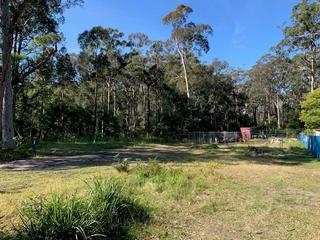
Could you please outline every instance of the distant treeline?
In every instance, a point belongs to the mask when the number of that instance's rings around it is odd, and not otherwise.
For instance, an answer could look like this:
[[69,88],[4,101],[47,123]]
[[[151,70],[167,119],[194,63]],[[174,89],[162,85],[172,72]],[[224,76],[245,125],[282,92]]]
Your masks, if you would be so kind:
[[[80,1],[50,1],[34,1],[29,7],[22,5],[24,1],[11,1],[9,10],[12,16],[10,21],[15,23],[12,34],[11,76],[13,93],[12,102],[13,123],[15,135],[25,138],[34,137],[53,140],[88,137],[92,138],[153,136],[157,137],[186,136],[188,131],[238,131],[241,126],[255,126],[259,129],[304,128],[299,119],[299,104],[306,94],[319,86],[319,63],[320,15],[319,2],[304,0],[292,9],[292,23],[284,29],[284,39],[274,47],[249,70],[231,68],[227,62],[215,59],[209,64],[202,63],[199,57],[209,51],[208,37],[213,31],[210,25],[194,23],[187,18],[193,9],[182,4],[163,18],[163,23],[172,29],[171,38],[165,41],[151,40],[144,33],[135,33],[127,36],[117,29],[98,26],[79,34],[78,42],[81,50],[78,54],[70,53],[63,47],[63,39],[59,31],[59,26],[63,20],[63,13],[66,8],[82,2]],[[10,139],[10,118],[2,118],[2,130],[7,137],[3,141]],[[4,98],[9,100],[4,102],[2,113],[6,116],[10,116],[10,98],[8,91],[4,91]],[[3,54],[9,50],[2,47]],[[9,68],[3,62],[4,70]],[[9,76],[3,73],[3,79]],[[18,10],[23,12],[16,16]]]

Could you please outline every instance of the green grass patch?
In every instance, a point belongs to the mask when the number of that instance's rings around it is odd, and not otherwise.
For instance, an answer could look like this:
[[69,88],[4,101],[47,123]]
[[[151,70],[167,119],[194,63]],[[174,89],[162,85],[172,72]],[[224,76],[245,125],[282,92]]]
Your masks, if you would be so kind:
[[203,178],[198,177],[196,178],[193,176],[186,174],[181,168],[177,167],[165,167],[164,165],[153,159],[146,163],[139,163],[132,171],[134,175],[132,182],[133,183],[141,186],[150,183],[154,185],[157,192],[164,193],[168,198],[178,200],[189,200],[191,195],[193,191],[200,191],[204,190],[207,186]]
[[16,229],[17,234],[13,234],[13,239],[103,239],[130,239],[135,237],[129,235],[131,229],[135,224],[146,221],[149,216],[147,208],[138,203],[126,187],[119,182],[113,179],[105,180],[97,179],[88,185],[88,191],[84,196],[65,194],[57,194],[47,198],[37,197],[26,201],[20,211],[20,218],[21,222]]
[[219,148],[217,144],[205,144],[201,145],[201,148],[206,150],[210,150],[217,149]]

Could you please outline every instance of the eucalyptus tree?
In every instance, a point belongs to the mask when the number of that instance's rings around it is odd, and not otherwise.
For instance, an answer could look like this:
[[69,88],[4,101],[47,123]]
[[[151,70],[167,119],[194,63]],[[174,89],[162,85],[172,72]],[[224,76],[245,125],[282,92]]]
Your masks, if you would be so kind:
[[250,71],[250,79],[247,84],[251,88],[247,89],[250,99],[249,103],[254,110],[254,114],[259,114],[262,120],[266,126],[270,127],[272,123],[272,115],[273,97],[274,97],[272,89],[273,66],[270,64],[272,56],[268,54],[260,58]]
[[[96,139],[98,124],[98,102],[99,90],[102,85],[104,79],[108,78],[107,80],[110,87],[110,77],[115,72],[110,70],[109,66],[115,66],[121,52],[121,48],[127,44],[123,39],[124,34],[116,29],[108,28],[104,28],[100,26],[97,26],[88,31],[85,31],[79,35],[78,41],[82,50],[80,54],[83,61],[88,64],[83,64],[85,67],[83,72],[87,78],[94,83],[94,119],[93,134],[94,140]],[[110,88],[109,86],[108,91],[108,107],[110,100]]]
[[303,64],[308,75],[310,80],[309,84],[311,93],[320,83],[317,77],[317,73],[319,69],[320,65],[320,0],[303,0],[293,8],[291,17],[292,21],[292,25],[285,28],[285,35],[287,43],[295,50],[297,50],[298,54],[302,54]]
[[194,54],[194,53],[199,54],[203,52],[207,53],[209,50],[209,46],[208,35],[212,34],[212,29],[209,25],[205,24],[196,24],[192,22],[188,22],[188,15],[194,11],[191,7],[181,4],[175,10],[171,12],[167,15],[162,20],[165,25],[172,25],[172,31],[171,38],[175,45],[176,50],[179,55],[183,71],[187,96],[190,99],[190,94],[188,74],[187,66],[188,56]]
[[76,68],[72,62],[70,55],[67,53],[63,53],[63,52],[57,56],[56,67],[57,84],[60,89],[59,88],[60,96],[60,101],[63,102],[65,101],[65,92],[68,87],[75,83],[76,72]]
[[272,100],[274,105],[276,109],[277,121],[277,128],[281,130],[282,124],[283,107],[285,100],[286,102],[287,93],[290,88],[289,76],[291,68],[290,67],[290,60],[287,52],[286,52],[281,44],[280,44],[273,48],[272,49],[270,63],[272,68],[270,73],[272,77],[271,80],[271,89],[274,96]]
[[3,55],[2,60],[3,69],[2,74],[2,78],[0,86],[0,108],[2,124],[2,139],[4,148],[13,148],[16,146],[14,138],[13,115],[13,100],[14,96],[13,91],[13,87],[18,87],[18,84],[37,71],[42,66],[46,64],[57,51],[57,44],[61,41],[61,37],[58,32],[58,26],[63,20],[63,13],[65,9],[82,2],[82,0],[11,0],[1,0],[1,13],[2,29],[1,38],[3,42],[2,47],[2,51]]

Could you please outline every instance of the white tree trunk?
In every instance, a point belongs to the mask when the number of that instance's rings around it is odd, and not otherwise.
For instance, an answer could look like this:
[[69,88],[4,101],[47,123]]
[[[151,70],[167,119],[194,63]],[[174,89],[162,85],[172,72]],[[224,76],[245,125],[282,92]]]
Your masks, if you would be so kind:
[[315,79],[315,61],[314,56],[311,60],[311,73],[310,80],[311,78],[310,85],[311,85],[310,88],[311,92],[315,91],[314,90],[315,83],[314,85]]
[[107,85],[107,111],[108,115],[110,111],[110,94],[111,88],[110,87],[110,83],[108,80]]
[[182,66],[184,74],[186,89],[187,97],[190,98],[189,84],[187,72],[185,58],[184,54],[180,48],[178,44],[177,45],[177,50],[180,56]]
[[277,96],[276,102],[277,118],[277,128],[280,129],[281,129],[281,104],[278,94]]

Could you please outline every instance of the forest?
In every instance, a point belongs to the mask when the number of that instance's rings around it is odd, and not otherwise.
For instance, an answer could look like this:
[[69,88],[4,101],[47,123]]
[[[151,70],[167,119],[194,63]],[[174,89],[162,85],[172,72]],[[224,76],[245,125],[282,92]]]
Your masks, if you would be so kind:
[[320,57],[319,46],[320,38],[319,1],[303,0],[292,9],[291,22],[283,27],[283,39],[262,56],[250,70],[231,67],[227,61],[215,59],[210,63],[204,63],[200,58],[214,47],[209,43],[208,36],[214,34],[215,27],[204,23],[192,22],[189,18],[193,11],[192,7],[181,4],[158,21],[171,29],[171,38],[166,40],[151,39],[144,33],[124,33],[119,29],[97,26],[79,33],[78,42],[81,51],[77,53],[69,52],[64,45],[64,37],[59,28],[64,21],[64,13],[67,9],[83,5],[81,0],[1,0],[2,42],[2,79],[0,91],[2,122],[2,140],[4,148],[14,148],[19,141],[42,140],[92,139],[156,137],[182,139],[189,131],[238,131],[240,127],[255,127],[262,130],[283,129],[303,130],[305,121],[301,116],[301,102],[309,92],[313,92],[320,84],[319,75]]

